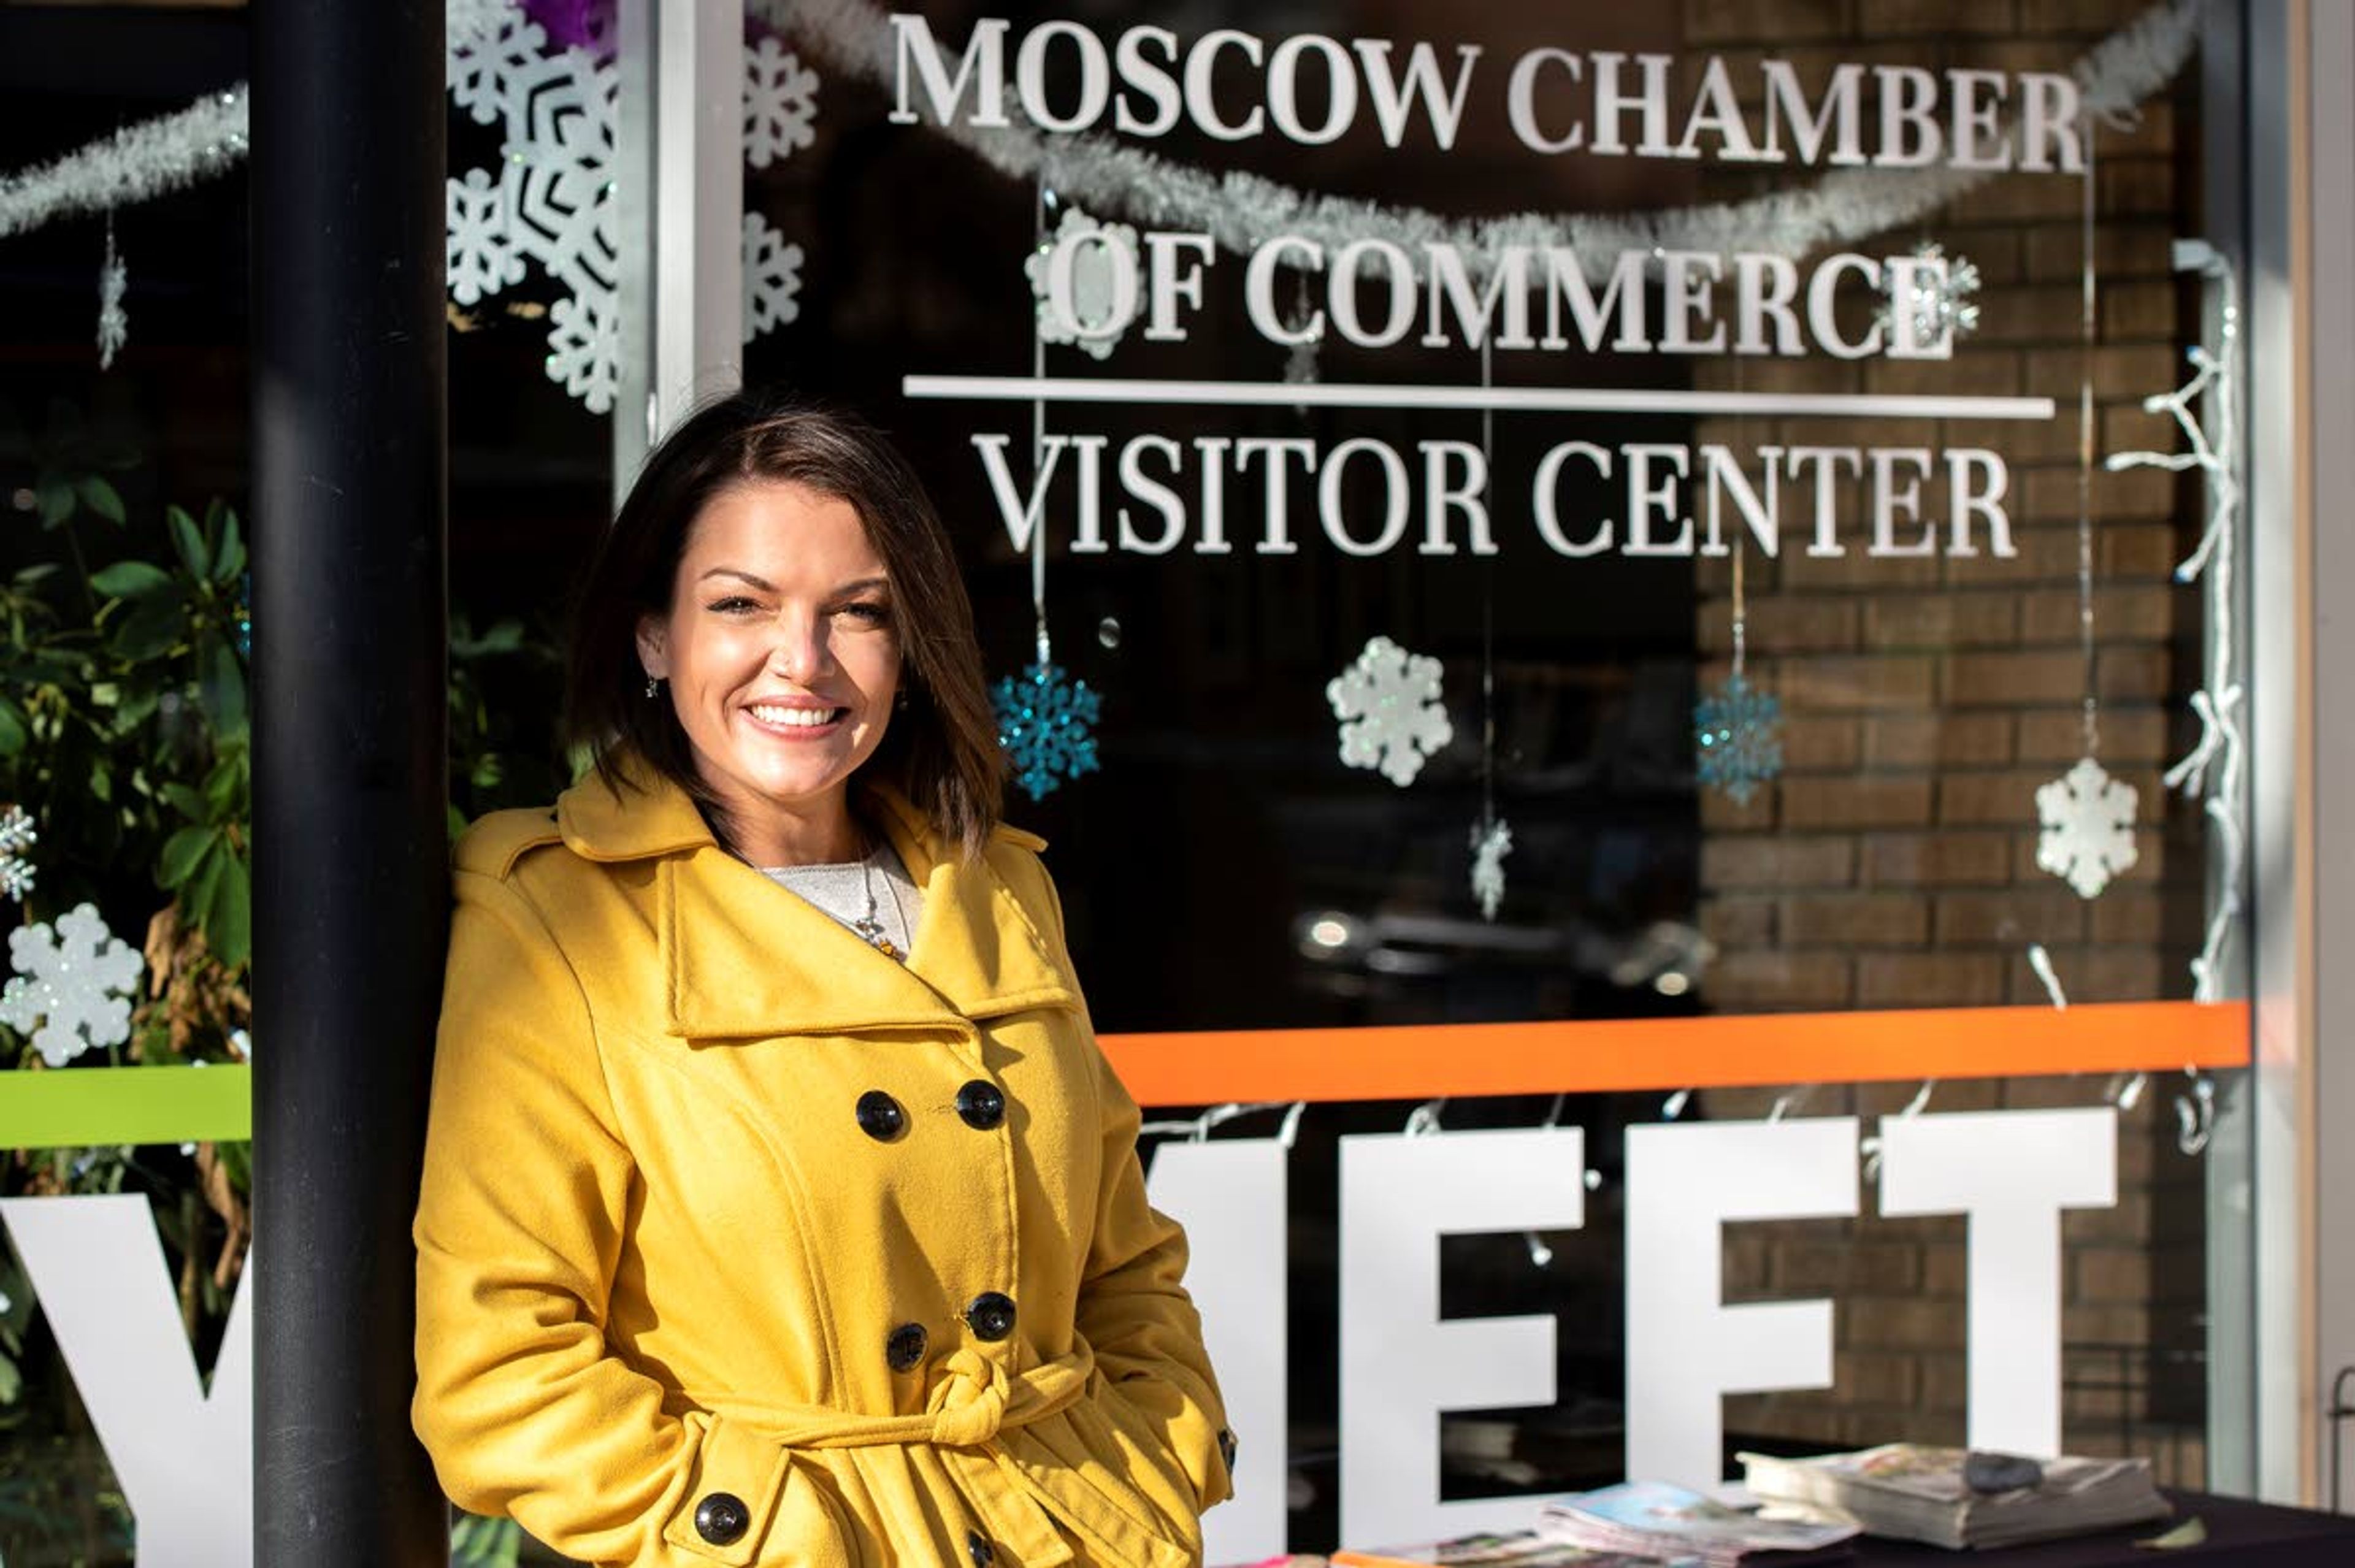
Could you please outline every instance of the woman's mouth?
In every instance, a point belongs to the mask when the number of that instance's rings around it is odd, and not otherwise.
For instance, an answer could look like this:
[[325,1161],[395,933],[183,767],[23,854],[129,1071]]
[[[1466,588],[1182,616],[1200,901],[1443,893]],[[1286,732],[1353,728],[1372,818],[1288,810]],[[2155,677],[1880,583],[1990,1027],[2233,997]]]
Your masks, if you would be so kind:
[[815,739],[833,732],[850,711],[847,708],[751,704],[745,710],[763,731],[789,739]]

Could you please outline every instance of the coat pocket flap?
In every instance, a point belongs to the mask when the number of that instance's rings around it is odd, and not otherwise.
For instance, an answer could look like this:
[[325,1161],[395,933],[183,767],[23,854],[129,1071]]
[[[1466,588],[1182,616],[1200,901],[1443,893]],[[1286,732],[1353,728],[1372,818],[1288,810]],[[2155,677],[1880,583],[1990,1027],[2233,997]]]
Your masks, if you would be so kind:
[[738,1568],[752,1563],[772,1526],[789,1463],[789,1452],[778,1442],[718,1416],[709,1417],[699,1439],[689,1488],[663,1532],[666,1542],[696,1556]]

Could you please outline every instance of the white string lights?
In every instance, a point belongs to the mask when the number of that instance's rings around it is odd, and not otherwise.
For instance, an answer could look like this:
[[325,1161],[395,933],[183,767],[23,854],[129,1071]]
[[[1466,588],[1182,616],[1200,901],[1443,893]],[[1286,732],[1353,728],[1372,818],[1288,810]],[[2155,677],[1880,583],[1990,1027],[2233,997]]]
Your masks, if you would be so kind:
[[[2202,685],[2190,701],[2202,726],[2196,745],[2162,776],[2165,786],[2204,800],[2204,813],[2215,829],[2219,849],[2213,901],[2201,948],[2190,964],[2195,1002],[2215,1002],[2225,989],[2226,947],[2241,907],[2245,859],[2245,737],[2240,724],[2245,691],[2235,669],[2232,571],[2240,501],[2237,368],[2240,333],[2238,283],[2228,261],[2204,240],[2177,240],[2172,258],[2176,271],[2200,273],[2210,285],[2215,347],[2197,343],[2186,351],[2193,374],[2180,388],[2144,399],[2146,411],[2168,413],[2186,438],[2187,452],[2126,451],[2105,459],[2109,471],[2147,466],[2179,474],[2197,469],[2204,479],[2209,514],[2199,544],[2173,572],[2179,583],[2205,580],[2208,624]],[[2209,1145],[2214,1123],[2214,1084],[2204,1073],[2187,1067],[2188,1087],[2175,1097],[2179,1148],[2196,1156]]]
[[2208,627],[2204,683],[2190,700],[2202,725],[2197,744],[2162,777],[2166,787],[2205,798],[2205,814],[2216,828],[2222,857],[2217,896],[2200,952],[2190,963],[2195,1001],[2215,1001],[2223,991],[2223,951],[2239,912],[2245,855],[2245,741],[2239,717],[2246,693],[2235,671],[2232,570],[2239,505],[2236,364],[2240,332],[2237,283],[2229,263],[2204,240],[2178,240],[2173,258],[2176,270],[2200,272],[2212,290],[2216,347],[2195,344],[2186,354],[2194,373],[2181,388],[2145,399],[2145,411],[2169,414],[2190,447],[2179,453],[2131,450],[2108,455],[2104,465],[2112,471],[2147,466],[2179,473],[2197,469],[2205,481],[2210,511],[2198,548],[2174,570],[2178,582],[2206,580]]

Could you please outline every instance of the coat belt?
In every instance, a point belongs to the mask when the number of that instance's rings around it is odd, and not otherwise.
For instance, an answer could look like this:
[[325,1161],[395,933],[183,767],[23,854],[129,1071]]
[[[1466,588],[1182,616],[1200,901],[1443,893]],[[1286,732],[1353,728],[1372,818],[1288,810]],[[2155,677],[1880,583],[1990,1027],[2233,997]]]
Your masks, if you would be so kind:
[[1023,1441],[1019,1457],[996,1440],[1020,1438],[1020,1429],[1067,1409],[1084,1397],[1094,1371],[1093,1352],[1082,1342],[1071,1354],[1009,1375],[1004,1362],[963,1347],[939,1365],[922,1414],[878,1416],[815,1406],[730,1412],[729,1416],[788,1448],[840,1449],[932,1445],[937,1461],[1018,1562],[1030,1568],[1071,1562],[1071,1546],[1035,1508],[1017,1506],[1017,1494],[1027,1493],[1066,1527],[1078,1530],[1100,1555],[1130,1568],[1174,1568],[1196,1560],[1131,1520],[1106,1511],[1100,1498],[1034,1445]]
[[838,1448],[926,1443],[947,1447],[973,1447],[1070,1406],[1082,1396],[1094,1368],[1093,1352],[1083,1344],[1074,1353],[1009,1375],[1003,1361],[987,1358],[973,1347],[961,1348],[941,1364],[922,1414],[875,1416],[815,1405],[749,1412],[741,1418],[788,1447]]

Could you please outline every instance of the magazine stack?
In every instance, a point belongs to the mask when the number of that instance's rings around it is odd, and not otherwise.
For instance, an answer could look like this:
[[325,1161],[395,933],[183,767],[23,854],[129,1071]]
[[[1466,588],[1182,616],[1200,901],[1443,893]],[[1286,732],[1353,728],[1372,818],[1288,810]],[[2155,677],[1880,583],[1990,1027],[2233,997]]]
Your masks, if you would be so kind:
[[1766,1518],[1723,1505],[1694,1492],[1663,1483],[1632,1482],[1548,1503],[1539,1518],[1539,1533],[1568,1544],[1719,1568],[1751,1563],[1754,1568],[1782,1568],[1848,1555],[1847,1542],[1859,1532],[1851,1522]]
[[1859,1451],[1801,1458],[1779,1458],[1743,1453],[1746,1486],[1758,1499],[1778,1513],[1829,1522],[1852,1522],[1871,1534],[1922,1541],[1954,1549],[2009,1546],[2147,1521],[2167,1516],[2171,1507],[2156,1490],[2147,1460],[2064,1457],[2042,1461],[1898,1443]]

